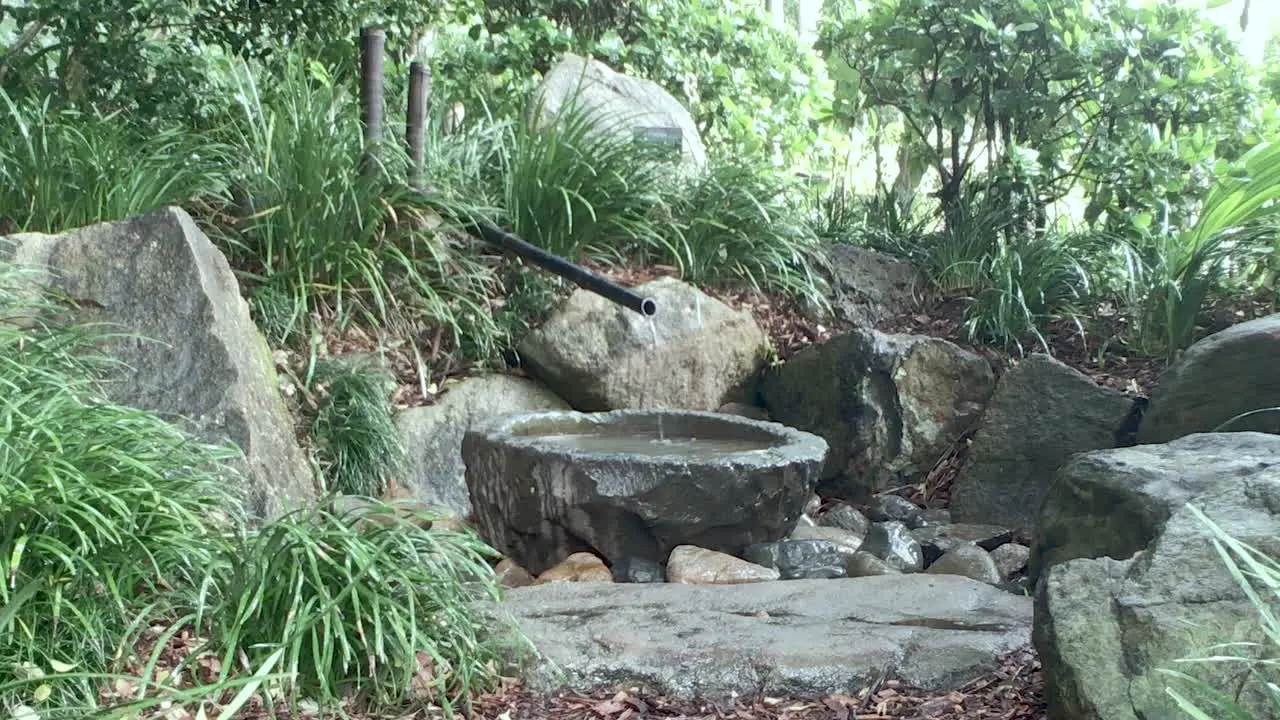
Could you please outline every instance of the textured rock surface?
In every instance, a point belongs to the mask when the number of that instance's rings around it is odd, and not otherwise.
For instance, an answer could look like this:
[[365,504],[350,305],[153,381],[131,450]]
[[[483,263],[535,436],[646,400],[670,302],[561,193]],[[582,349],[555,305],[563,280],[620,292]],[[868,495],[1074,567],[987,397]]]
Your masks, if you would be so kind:
[[931,564],[926,571],[926,573],[960,575],[993,585],[999,583],[1003,578],[992,557],[987,551],[971,543],[958,546],[948,551]]
[[706,150],[693,117],[681,103],[656,83],[616,72],[596,59],[588,60],[575,54],[566,54],[547,73],[532,98],[529,110],[539,123],[546,122],[558,115],[570,100],[576,100],[579,107],[590,110],[602,127],[615,131],[628,141],[633,139],[633,129],[647,127],[679,127],[682,134],[681,153],[683,166],[693,172],[706,166]]
[[535,580],[528,572],[509,559],[505,558],[494,567],[495,576],[504,587],[522,587],[534,584]]
[[758,565],[776,569],[783,580],[799,579],[838,578],[845,576],[847,559],[852,553],[843,552],[834,542],[821,539],[794,539],[750,545],[743,550],[743,558]]
[[1280,460],[1280,436],[1256,433],[1195,434],[1161,445],[1146,445],[1085,453],[1074,457],[1061,471],[1046,500],[1035,528],[1029,566],[1030,578],[1034,584],[1049,565],[1073,559],[1105,557],[1125,559],[1150,545],[1170,516],[1187,502],[1228,485],[1228,481],[1264,472],[1275,473]]
[[722,698],[730,695],[817,696],[836,691],[855,695],[890,667],[908,683],[928,688],[955,687],[992,666],[997,655],[1026,645],[1030,633],[1031,601],[958,576],[903,575],[835,580],[799,580],[712,587],[684,585],[554,585],[511,590],[503,604],[545,658],[525,675],[539,689],[641,684],[665,694]]
[[[463,442],[467,481],[474,508],[475,524],[482,538],[535,574],[575,551],[589,547],[612,563],[634,557],[662,563],[674,547],[687,544],[738,555],[746,545],[782,539],[793,530],[816,482],[827,446],[819,437],[775,424],[715,413],[620,411],[594,414],[547,412],[497,418],[471,428]],[[638,434],[659,438],[659,419],[668,444],[658,445],[665,454],[608,453],[575,450],[572,446],[546,439],[547,434],[615,435],[632,440]],[[761,449],[696,457],[681,448],[680,441],[693,437],[754,439]]]
[[466,379],[451,388],[433,405],[411,408],[397,414],[396,424],[408,457],[410,474],[407,483],[413,490],[416,497],[426,504],[445,508],[463,517],[470,513],[471,508],[465,477],[465,466],[461,452],[462,439],[467,429],[480,420],[518,412],[568,409],[569,405],[540,383],[510,375],[492,375]]
[[654,561],[641,558],[625,558],[620,561],[615,562],[612,568],[613,575],[615,582],[647,583],[662,582],[665,578],[665,572],[661,564]]
[[990,551],[1012,540],[1014,532],[999,526],[956,523],[954,524],[927,526],[912,531],[912,536],[921,544],[926,564],[934,562],[940,556],[964,544],[974,544],[983,549]]
[[822,486],[825,494],[850,500],[862,500],[881,490],[918,481],[978,417],[994,386],[994,375],[986,360],[945,340],[856,329],[798,353],[785,364],[767,374],[762,385],[763,396],[774,420],[822,436],[831,446]]
[[[1163,446],[1164,462],[1137,466],[1128,450],[1111,450],[1113,481],[1093,485],[1097,512],[1107,513],[1102,503],[1115,503],[1100,532],[1109,535],[1126,522],[1151,533],[1145,551],[1133,558],[1126,548],[1094,546],[1094,552],[1112,557],[1080,556],[1081,544],[1074,544],[1075,558],[1051,566],[1036,590],[1035,644],[1043,662],[1050,716],[1058,720],[1132,720],[1181,716],[1164,690],[1169,679],[1158,671],[1163,668],[1190,672],[1216,688],[1237,687],[1243,666],[1230,663],[1178,664],[1178,658],[1206,656],[1214,644],[1226,641],[1263,642],[1263,653],[1270,653],[1256,612],[1227,571],[1206,527],[1186,505],[1198,507],[1230,536],[1274,558],[1280,556],[1280,437],[1252,433],[1190,436]],[[1241,699],[1253,717],[1271,717],[1275,707],[1262,702],[1255,679],[1246,685]],[[1078,535],[1097,534],[1100,526],[1077,519]],[[1250,649],[1234,646],[1228,654],[1249,656]]]
[[[1280,313],[1233,326],[1199,341],[1186,351],[1162,376],[1149,404],[1138,433],[1140,443],[1161,443],[1190,434],[1212,432],[1239,414],[1280,406]],[[1280,412],[1264,412],[1233,421],[1226,429],[1232,431],[1255,431],[1280,434]]]
[[924,559],[921,546],[904,524],[896,521],[876,523],[871,526],[865,538],[861,549],[879,558],[891,567],[902,572],[918,572],[923,569]]
[[599,557],[587,552],[578,552],[570,555],[561,562],[541,573],[536,579],[536,584],[541,584],[559,582],[613,582],[613,573]]
[[128,220],[98,224],[56,235],[22,234],[11,236],[11,261],[51,271],[36,280],[54,288],[78,304],[77,321],[112,324],[111,332],[133,336],[106,339],[99,350],[126,366],[104,386],[113,401],[158,413],[210,442],[233,442],[245,453],[246,507],[253,516],[270,517],[316,498],[314,475],[296,442],[292,421],[283,402],[268,346],[250,317],[249,310],[226,259],[183,210],[169,206]]
[[834,313],[837,319],[855,326],[873,327],[906,311],[915,305],[915,292],[920,281],[919,275],[910,264],[871,249],[849,244],[840,243],[829,246],[828,255]]
[[990,551],[991,557],[1000,573],[1002,580],[1006,580],[1025,569],[1030,555],[1030,549],[1025,545],[1017,543],[1006,543]]
[[845,504],[841,504],[832,507],[818,518],[818,525],[833,527],[847,530],[860,537],[865,537],[870,527],[870,522],[864,514],[852,506]]
[[847,574],[851,577],[861,577],[902,574],[901,571],[891,566],[882,559],[868,552],[860,550],[854,554],[847,566]]
[[826,526],[818,526],[801,524],[792,533],[789,539],[798,540],[810,539],[827,541],[833,543],[839,552],[850,556],[861,548],[865,533],[861,535],[845,528]]
[[765,421],[771,421],[768,411],[764,408],[757,406],[735,401],[726,403],[716,410],[720,413],[736,415],[753,419]]
[[655,299],[659,313],[651,319],[618,306],[593,293],[578,289],[541,327],[528,334],[518,348],[522,364],[577,410],[588,412],[636,408],[671,408],[713,411],[736,399],[740,387],[752,381],[763,363],[767,344],[765,335],[748,311],[736,311],[693,287],[670,277],[640,285],[635,292]]
[[911,529],[922,527],[925,523],[921,514],[921,509],[909,500],[900,496],[891,494],[881,494],[873,497],[869,506],[867,516],[873,522],[899,521]]
[[1029,530],[1057,469],[1074,453],[1114,447],[1114,434],[1127,415],[1133,401],[1117,391],[1101,387],[1085,375],[1045,355],[1031,355],[1003,375],[983,415],[953,489],[951,511],[957,521],[994,524]]
[[699,585],[706,584],[719,584],[726,585],[778,580],[780,576],[778,570],[755,564],[728,554],[687,545],[675,547],[668,559],[666,571],[668,582]]

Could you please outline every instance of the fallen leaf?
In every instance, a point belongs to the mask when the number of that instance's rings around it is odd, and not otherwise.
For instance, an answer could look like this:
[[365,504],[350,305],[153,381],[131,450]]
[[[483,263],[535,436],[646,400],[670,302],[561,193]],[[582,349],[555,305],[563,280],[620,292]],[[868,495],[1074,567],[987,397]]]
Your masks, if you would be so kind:
[[602,717],[608,717],[622,713],[628,707],[617,700],[610,699],[596,704],[592,706],[592,711]]
[[57,673],[68,673],[76,668],[77,664],[69,664],[50,659],[48,662],[52,670]]

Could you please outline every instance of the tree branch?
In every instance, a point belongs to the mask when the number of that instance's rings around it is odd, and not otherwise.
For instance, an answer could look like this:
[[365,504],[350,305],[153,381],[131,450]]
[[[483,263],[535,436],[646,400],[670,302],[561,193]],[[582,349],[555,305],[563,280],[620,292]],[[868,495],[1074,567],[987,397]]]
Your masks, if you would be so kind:
[[10,70],[10,60],[17,57],[38,35],[48,24],[46,20],[37,20],[28,24],[14,44],[8,48],[3,56],[3,62],[0,62],[0,83],[4,80]]

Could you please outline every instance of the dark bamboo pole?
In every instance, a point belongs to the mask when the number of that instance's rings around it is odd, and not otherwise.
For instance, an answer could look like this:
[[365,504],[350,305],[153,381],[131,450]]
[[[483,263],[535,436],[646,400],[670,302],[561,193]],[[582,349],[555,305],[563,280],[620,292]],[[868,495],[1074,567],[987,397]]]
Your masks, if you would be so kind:
[[378,147],[382,140],[383,131],[384,91],[385,31],[380,28],[363,28],[361,32],[361,101],[365,148],[362,163],[362,170],[367,173],[376,167]]
[[411,171],[410,184],[421,192],[425,187],[424,171],[426,148],[426,123],[430,94],[430,69],[420,62],[412,62],[410,66],[410,77],[406,131],[407,136],[406,140],[411,158]]

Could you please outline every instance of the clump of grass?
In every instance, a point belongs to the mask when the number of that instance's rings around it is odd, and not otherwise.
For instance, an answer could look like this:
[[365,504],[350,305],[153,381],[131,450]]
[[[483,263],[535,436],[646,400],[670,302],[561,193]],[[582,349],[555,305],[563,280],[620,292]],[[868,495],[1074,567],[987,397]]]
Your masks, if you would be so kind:
[[214,634],[224,655],[223,668],[232,668],[241,652],[255,664],[277,650],[285,651],[280,666],[289,679],[284,689],[291,697],[312,697],[326,705],[355,694],[376,705],[397,705],[416,699],[452,709],[496,680],[502,644],[508,641],[475,609],[474,600],[498,598],[500,590],[486,561],[495,554],[470,534],[423,529],[422,523],[433,518],[424,511],[408,511],[374,501],[339,515],[322,506],[283,517],[248,540],[225,586],[230,600]]
[[425,141],[424,179],[427,185],[480,211],[497,213],[505,194],[504,159],[514,148],[519,126],[517,122],[487,115],[468,120],[450,132],[446,132],[446,116],[452,110],[443,103],[435,103],[428,121]]
[[1042,331],[1051,320],[1078,318],[1082,304],[1092,289],[1091,271],[1097,252],[1095,236],[1016,227],[1012,215],[991,192],[977,186],[965,188],[965,196],[972,201],[958,207],[945,227],[933,233],[924,232],[924,223],[903,218],[889,195],[877,196],[867,217],[877,217],[890,228],[869,227],[861,234],[868,245],[908,260],[918,268],[939,296],[964,299],[969,303],[961,330],[969,340],[1012,346],[1025,353],[1024,340],[1031,339],[1047,353],[1052,350]]
[[1080,303],[1089,291],[1090,283],[1085,267],[1077,260],[1078,250],[1065,235],[1047,232],[1027,235],[1014,242],[998,240],[996,252],[982,259],[978,269],[980,273],[977,290],[963,325],[967,338],[1016,345],[1020,351],[1026,351],[1021,342],[1022,338],[1033,337],[1045,353],[1052,350],[1041,330],[1048,322],[1063,318],[1079,318]]
[[51,100],[16,102],[0,90],[0,205],[20,229],[55,232],[141,214],[167,204],[184,204],[192,198],[218,197],[226,192],[225,164],[228,148],[206,137],[177,127],[164,127],[143,132],[130,125],[120,114],[85,113],[53,106]]
[[918,246],[928,230],[928,219],[898,200],[896,191],[884,186],[868,196],[855,196],[841,182],[837,182],[815,200],[810,225],[819,237],[829,241],[860,245],[891,254],[905,256]]
[[744,283],[759,289],[775,290],[824,304],[825,280],[815,271],[822,261],[817,237],[796,210],[791,194],[796,188],[771,169],[742,159],[715,159],[705,172],[671,194],[666,260],[678,266],[686,278],[695,282],[725,284]]
[[655,219],[654,210],[662,205],[662,191],[673,171],[661,162],[657,151],[635,143],[626,131],[626,117],[608,116],[600,111],[577,103],[575,97],[553,118],[541,124],[527,123],[517,127],[509,149],[502,154],[504,185],[503,210],[510,230],[528,242],[573,261],[588,256],[603,260],[618,260],[663,247],[665,243]]
[[365,357],[324,358],[316,363],[311,390],[318,404],[310,424],[309,437],[319,453],[328,488],[352,495],[379,496],[385,489],[387,478],[394,477],[404,464],[405,451],[396,428],[389,394],[391,383],[385,370]]
[[385,142],[369,172],[359,170],[364,149],[358,107],[321,73],[299,67],[291,70],[267,93],[261,93],[248,67],[242,67],[238,76],[240,118],[231,126],[229,143],[239,161],[233,173],[233,226],[217,232],[233,262],[251,286],[261,316],[269,317],[272,334],[283,339],[308,338],[322,324],[341,330],[356,320],[367,327],[392,328],[408,338],[429,326],[444,328],[453,348],[465,337],[490,351],[499,332],[485,304],[495,282],[491,271],[464,248],[439,215],[443,199],[424,195],[408,186],[408,161],[397,143]]
[[[0,479],[0,578],[0,665],[30,680],[71,670],[89,674],[106,672],[131,630],[199,606],[208,571],[226,560],[224,537],[239,518],[238,482],[225,462],[238,455],[232,448],[203,444],[155,415],[106,401],[93,380],[103,365],[90,352],[94,334],[82,329],[46,325],[41,319],[56,309],[44,298],[29,294],[20,271],[0,263]],[[0,706],[91,706],[95,703],[93,683],[84,678],[11,685],[0,694]]]

